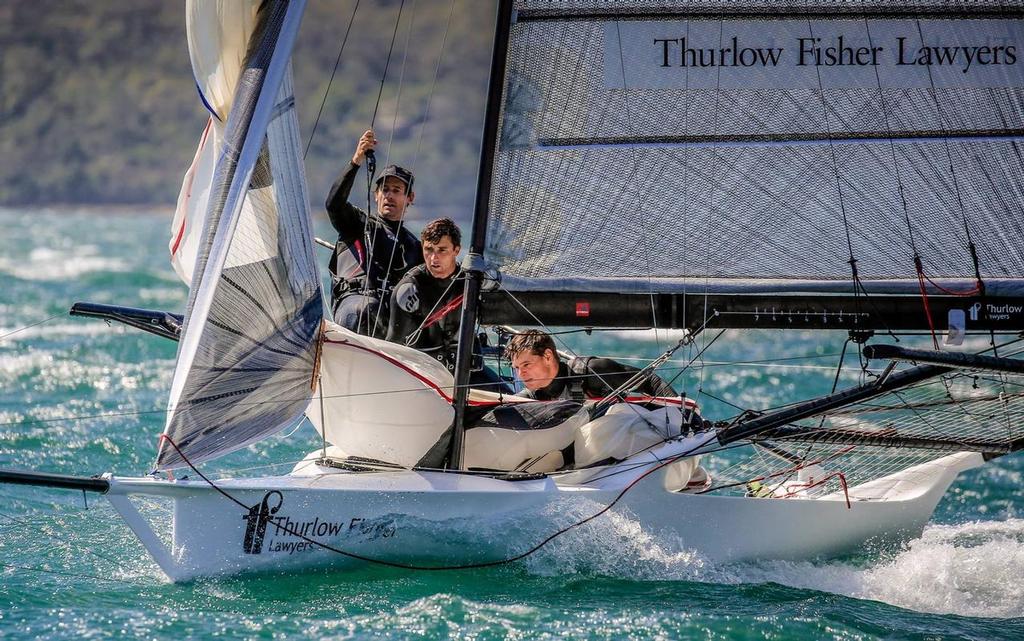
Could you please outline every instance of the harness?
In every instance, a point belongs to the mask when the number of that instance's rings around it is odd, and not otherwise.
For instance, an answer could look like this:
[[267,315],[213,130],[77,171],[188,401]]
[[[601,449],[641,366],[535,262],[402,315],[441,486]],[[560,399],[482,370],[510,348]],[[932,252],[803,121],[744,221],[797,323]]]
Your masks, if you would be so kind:
[[589,372],[589,362],[595,357],[572,357],[567,364],[568,371],[573,375],[566,384],[564,393],[567,393],[569,399],[579,403],[585,402],[587,397],[584,391],[584,385],[585,377]]

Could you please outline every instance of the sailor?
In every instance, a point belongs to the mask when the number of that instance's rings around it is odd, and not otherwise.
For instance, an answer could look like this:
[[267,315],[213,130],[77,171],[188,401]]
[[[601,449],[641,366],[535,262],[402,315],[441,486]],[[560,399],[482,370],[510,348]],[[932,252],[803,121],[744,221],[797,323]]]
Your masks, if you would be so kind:
[[332,314],[337,323],[353,331],[377,337],[385,336],[389,313],[387,307],[392,288],[408,270],[422,262],[420,242],[403,224],[405,213],[415,198],[412,172],[397,165],[388,165],[375,182],[374,196],[377,212],[370,215],[347,201],[360,166],[377,143],[372,130],[367,130],[360,138],[350,163],[332,187],[325,202],[331,223],[339,234],[329,265],[332,278]]
[[[431,355],[454,374],[455,370],[465,284],[462,269],[456,261],[461,248],[461,233],[457,225],[449,218],[440,218],[427,223],[420,235],[424,263],[407,272],[393,290],[390,302],[390,316],[387,340],[409,346]],[[512,394],[513,390],[494,370],[482,364],[480,340],[475,339],[473,347],[474,357],[468,380],[471,386],[496,392]]]
[[[526,389],[520,395],[539,400],[569,399],[581,402],[588,399],[604,398],[630,379],[638,369],[607,358],[591,357],[575,357],[564,363],[559,357],[552,336],[538,330],[528,330],[514,336],[505,347],[505,353]],[[677,397],[678,393],[667,383],[656,374],[652,373],[628,391],[648,396]]]
[[408,271],[393,289],[390,302],[390,317],[387,340],[409,346],[429,354],[445,365],[450,371],[454,371],[464,287],[463,272],[456,259],[461,249],[461,231],[450,218],[440,218],[427,223],[420,235],[424,263]]

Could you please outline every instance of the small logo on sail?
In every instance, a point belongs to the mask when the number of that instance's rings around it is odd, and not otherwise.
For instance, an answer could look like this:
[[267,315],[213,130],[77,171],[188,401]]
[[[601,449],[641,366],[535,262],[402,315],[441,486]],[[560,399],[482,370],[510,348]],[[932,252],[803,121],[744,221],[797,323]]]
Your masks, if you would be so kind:
[[283,495],[278,491],[274,490],[266,493],[261,502],[250,507],[248,513],[243,517],[247,522],[243,545],[244,553],[249,554],[258,554],[262,552],[265,533],[272,516],[279,511],[283,503]]
[[981,302],[972,305],[969,309],[969,314],[970,320],[976,322],[979,318],[979,312],[981,308]]

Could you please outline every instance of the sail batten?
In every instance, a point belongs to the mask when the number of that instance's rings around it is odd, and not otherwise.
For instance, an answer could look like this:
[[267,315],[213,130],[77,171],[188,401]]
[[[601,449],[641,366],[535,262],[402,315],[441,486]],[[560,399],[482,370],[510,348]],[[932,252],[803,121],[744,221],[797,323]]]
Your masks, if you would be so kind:
[[988,129],[984,130],[965,130],[953,132],[927,131],[906,131],[894,133],[880,131],[868,132],[842,132],[831,134],[823,132],[809,132],[798,134],[785,134],[759,133],[724,135],[688,135],[648,137],[643,136],[627,137],[561,138],[539,139],[536,147],[551,150],[559,148],[609,146],[628,147],[670,147],[684,145],[696,147],[718,146],[783,145],[798,143],[825,145],[893,143],[897,144],[906,140],[925,142],[939,142],[951,139],[977,139],[981,142],[1005,141],[1024,142],[1024,129]]

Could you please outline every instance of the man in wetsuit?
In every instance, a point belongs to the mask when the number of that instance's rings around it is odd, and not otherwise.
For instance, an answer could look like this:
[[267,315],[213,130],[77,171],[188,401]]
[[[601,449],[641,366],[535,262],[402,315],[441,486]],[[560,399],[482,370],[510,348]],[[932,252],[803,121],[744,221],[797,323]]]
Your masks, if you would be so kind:
[[[390,302],[390,318],[387,340],[409,346],[433,356],[454,374],[455,369],[465,283],[462,269],[456,261],[461,247],[461,231],[450,218],[440,218],[427,224],[420,235],[424,264],[410,269],[394,288]],[[497,373],[476,359],[469,375],[469,385],[495,392],[512,394],[513,390]],[[480,354],[480,344],[474,340],[474,354]]]
[[424,263],[408,271],[393,289],[390,304],[390,318],[387,340],[409,346],[433,356],[450,370],[454,371],[464,287],[461,268],[456,260],[461,248],[461,232],[450,218],[441,218],[427,223],[420,235]]
[[349,203],[348,199],[360,166],[377,143],[372,131],[368,130],[361,137],[350,163],[331,189],[326,201],[326,208],[332,224],[338,233],[337,242],[329,263],[332,280],[332,312],[335,322],[353,331],[378,337],[385,336],[389,314],[387,307],[392,288],[408,270],[422,262],[420,242],[402,223],[406,210],[414,202],[413,173],[396,165],[388,165],[376,180],[374,194],[377,212],[369,214]]
[[[603,398],[634,376],[638,369],[607,358],[589,357],[576,357],[565,363],[560,360],[554,341],[548,334],[537,330],[528,330],[513,337],[506,346],[505,353],[526,388],[520,395],[539,400],[569,399],[581,402],[587,399]],[[677,397],[678,393],[667,383],[655,374],[651,373],[639,383],[627,391],[650,396]]]

